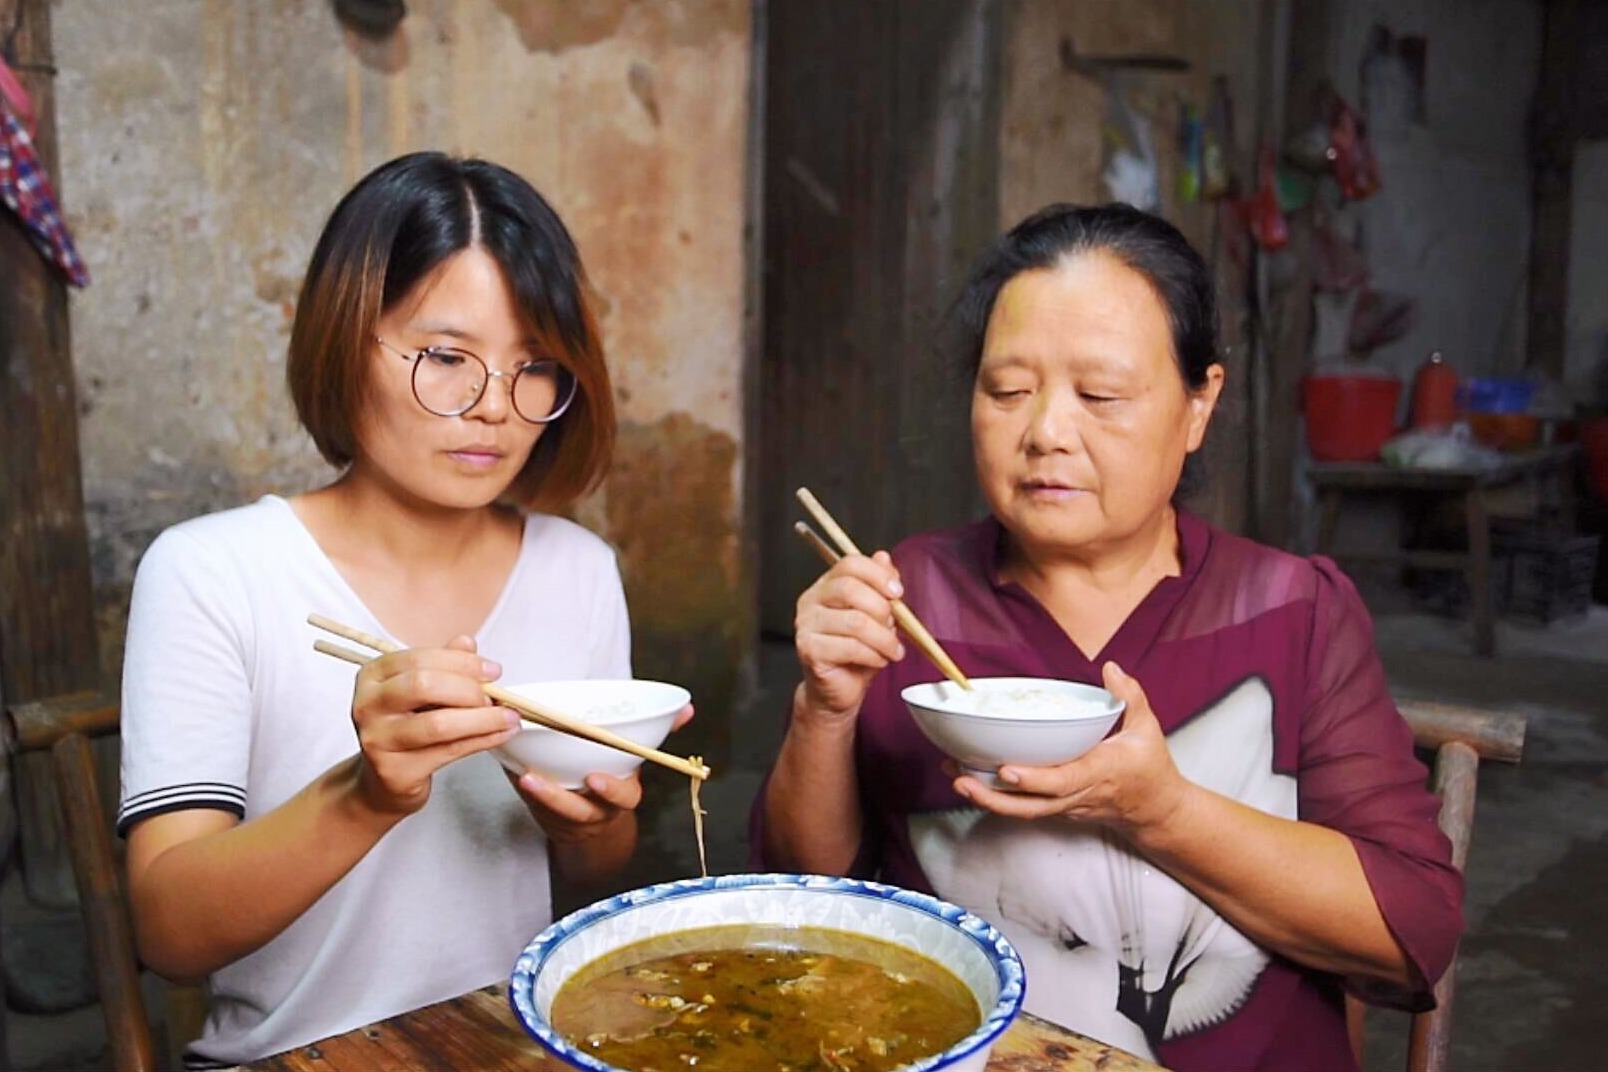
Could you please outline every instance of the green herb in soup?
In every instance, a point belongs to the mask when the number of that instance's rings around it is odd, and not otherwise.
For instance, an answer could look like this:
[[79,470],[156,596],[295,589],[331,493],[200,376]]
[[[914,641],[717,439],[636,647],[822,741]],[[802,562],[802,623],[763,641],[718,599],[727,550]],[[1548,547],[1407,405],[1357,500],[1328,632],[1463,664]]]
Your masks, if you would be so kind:
[[550,1010],[553,1026],[574,1045],[610,1065],[642,1072],[696,1069],[729,1072],[775,1069],[785,1072],[875,1072],[896,1069],[946,1049],[979,1027],[982,1015],[970,990],[952,973],[929,958],[878,939],[823,928],[735,925],[687,930],[626,946],[585,966],[560,989]]

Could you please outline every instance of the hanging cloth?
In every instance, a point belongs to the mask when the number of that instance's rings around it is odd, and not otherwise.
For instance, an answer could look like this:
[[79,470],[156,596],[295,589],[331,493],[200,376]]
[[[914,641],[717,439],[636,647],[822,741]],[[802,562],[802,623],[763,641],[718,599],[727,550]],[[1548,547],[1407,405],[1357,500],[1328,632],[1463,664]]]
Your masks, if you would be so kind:
[[60,270],[70,284],[83,288],[90,282],[87,267],[77,251],[59,208],[47,174],[39,159],[26,126],[4,97],[0,97],[0,201],[22,221],[33,244],[45,258]]
[[18,78],[7,64],[4,58],[0,56],[0,99],[16,113],[31,137],[37,133],[34,108],[30,97]]

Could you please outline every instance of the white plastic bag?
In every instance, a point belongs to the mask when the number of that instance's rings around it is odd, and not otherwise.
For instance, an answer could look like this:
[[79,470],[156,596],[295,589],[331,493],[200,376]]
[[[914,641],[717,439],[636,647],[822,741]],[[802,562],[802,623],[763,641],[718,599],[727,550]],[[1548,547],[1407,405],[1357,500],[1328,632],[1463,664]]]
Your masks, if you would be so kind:
[[1381,447],[1380,456],[1385,463],[1394,467],[1445,470],[1467,469],[1487,470],[1499,467],[1503,460],[1500,452],[1474,440],[1466,422],[1458,422],[1445,429],[1410,431],[1393,437]]

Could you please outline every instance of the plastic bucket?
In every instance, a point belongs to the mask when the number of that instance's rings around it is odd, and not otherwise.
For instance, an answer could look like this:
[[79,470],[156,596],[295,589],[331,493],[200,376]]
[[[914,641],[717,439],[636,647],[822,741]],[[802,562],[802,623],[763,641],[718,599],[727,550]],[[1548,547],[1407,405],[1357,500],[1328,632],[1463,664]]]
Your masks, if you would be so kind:
[[1312,374],[1302,381],[1302,407],[1305,415],[1307,446],[1314,460],[1324,462],[1377,460],[1381,446],[1395,434],[1397,409],[1402,390],[1402,382],[1392,377],[1340,374]]

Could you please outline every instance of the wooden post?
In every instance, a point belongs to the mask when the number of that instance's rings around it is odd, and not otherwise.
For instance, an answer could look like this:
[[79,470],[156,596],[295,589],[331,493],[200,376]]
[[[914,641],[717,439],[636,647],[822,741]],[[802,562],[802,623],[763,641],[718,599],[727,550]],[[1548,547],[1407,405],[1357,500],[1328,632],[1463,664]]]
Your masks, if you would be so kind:
[[1531,141],[1532,193],[1532,225],[1529,264],[1527,350],[1526,367],[1561,381],[1567,354],[1567,314],[1572,215],[1572,167],[1578,131],[1575,102],[1578,62],[1579,0],[1550,0],[1544,6],[1544,30],[1540,71],[1533,112]]
[[[0,695],[10,705],[101,687],[101,668],[81,482],[75,385],[69,341],[67,291],[59,274],[32,246],[20,221],[8,212],[0,212],[0,427],[6,449],[0,452]],[[23,833],[22,848],[29,894],[45,903],[66,904],[73,900],[73,882],[62,842],[48,756],[31,756],[15,765]],[[34,101],[38,125],[34,142],[59,194],[49,0],[0,0],[0,34],[8,35],[17,74]]]
[[95,762],[88,738],[81,732],[68,732],[51,748],[73,860],[78,892],[88,936],[113,1066],[119,1072],[150,1072],[157,1067],[140,981],[134,942],[96,780]]

